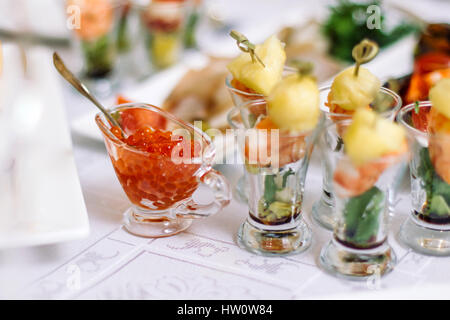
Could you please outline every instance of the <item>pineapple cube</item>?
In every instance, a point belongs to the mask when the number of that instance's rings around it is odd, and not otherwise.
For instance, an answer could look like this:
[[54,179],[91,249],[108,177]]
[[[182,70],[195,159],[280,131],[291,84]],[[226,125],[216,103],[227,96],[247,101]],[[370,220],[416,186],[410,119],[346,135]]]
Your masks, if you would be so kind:
[[450,119],[450,78],[444,78],[437,83],[430,91],[429,96],[433,107],[440,113],[449,119]]
[[375,98],[381,86],[381,81],[366,68],[360,67],[357,77],[354,74],[354,66],[346,69],[337,75],[334,80],[331,87],[331,93],[332,99],[331,103],[335,104],[346,110],[353,111],[359,108],[368,106]]
[[361,165],[368,162],[389,154],[396,153],[403,150],[406,142],[404,129],[401,126],[389,120],[379,117],[374,111],[367,109],[358,109],[355,113],[352,122],[343,137],[345,147],[345,151],[355,165]]
[[311,76],[301,76],[297,74],[292,74],[278,83],[270,94],[267,99],[268,103],[268,114],[271,121],[281,129],[293,132],[305,131],[314,129],[320,117],[319,102],[319,90],[316,82]]
[[231,73],[234,78],[249,88],[260,94],[268,95],[277,82],[281,79],[286,57],[284,46],[278,38],[273,35],[267,39],[262,45],[256,45],[255,51],[258,56],[263,62],[265,67],[260,64],[257,60],[253,62],[249,53],[243,53],[228,64],[227,68]]

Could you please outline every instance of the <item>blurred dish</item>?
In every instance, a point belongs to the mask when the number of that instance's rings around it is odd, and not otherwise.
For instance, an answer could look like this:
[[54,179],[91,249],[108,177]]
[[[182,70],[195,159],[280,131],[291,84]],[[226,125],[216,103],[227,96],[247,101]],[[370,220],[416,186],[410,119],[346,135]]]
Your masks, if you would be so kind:
[[[0,208],[2,222],[0,226],[0,248],[48,244],[77,239],[88,235],[89,229],[88,217],[74,161],[71,142],[64,109],[64,102],[59,83],[51,64],[51,52],[41,48],[34,48],[28,52],[27,71],[29,78],[25,91],[14,105],[14,113],[10,120],[12,129],[18,127],[22,130],[13,132],[15,154],[12,179],[12,187],[6,197],[13,200],[12,209]],[[9,61],[9,57],[5,55],[5,61]],[[2,200],[0,206],[5,205]],[[43,111],[41,115],[37,110]]]
[[213,128],[222,130],[228,127],[226,116],[232,105],[231,99],[224,84],[227,75],[226,64],[230,61],[227,59],[211,58],[209,63],[204,68],[197,70],[189,70],[181,79],[164,102],[164,108],[180,118],[188,122],[199,121],[203,122],[203,129]]
[[428,100],[428,93],[430,89],[435,83],[441,79],[450,77],[450,24],[441,23],[439,24],[429,24],[425,30],[421,34],[415,49],[410,51],[410,56],[414,58],[414,65],[412,73],[405,73],[399,77],[393,78],[388,81],[388,87],[397,92],[401,97],[405,105],[417,101]]

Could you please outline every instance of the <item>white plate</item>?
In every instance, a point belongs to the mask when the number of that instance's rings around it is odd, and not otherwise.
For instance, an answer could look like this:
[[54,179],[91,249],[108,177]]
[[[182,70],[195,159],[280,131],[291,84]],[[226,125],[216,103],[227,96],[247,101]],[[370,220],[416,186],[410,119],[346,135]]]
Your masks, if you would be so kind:
[[[51,52],[42,48],[36,48],[28,51],[27,60],[29,80],[24,81],[16,94],[17,98],[12,108],[11,127],[16,128],[17,141],[14,147],[16,154],[14,169],[16,173],[16,181],[8,196],[2,199],[12,199],[9,208],[5,209],[9,201],[0,201],[0,218],[2,222],[0,228],[0,248],[48,244],[80,238],[89,235],[89,222],[73,156],[70,134],[65,114],[63,97],[58,76],[51,63]],[[5,55],[5,63],[10,58]]]

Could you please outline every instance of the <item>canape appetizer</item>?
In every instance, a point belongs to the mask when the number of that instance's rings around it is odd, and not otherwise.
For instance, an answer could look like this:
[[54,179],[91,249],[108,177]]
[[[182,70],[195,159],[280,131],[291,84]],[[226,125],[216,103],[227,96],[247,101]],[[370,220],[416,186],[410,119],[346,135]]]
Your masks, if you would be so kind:
[[185,8],[184,0],[176,0],[170,1],[158,0],[149,4],[142,17],[147,31],[147,46],[150,60],[154,67],[160,69],[168,67],[172,65],[178,61],[183,47],[182,31],[185,17],[184,7]]
[[286,56],[283,45],[278,38],[274,35],[270,37],[260,45],[255,45],[248,40],[244,35],[236,31],[232,31],[231,35],[237,42],[239,48],[244,52],[229,63],[227,67],[232,75],[231,85],[237,89],[249,93],[254,93],[266,96],[272,91],[277,82],[281,80],[284,66],[286,60]]
[[366,109],[360,109],[354,113],[353,121],[346,130],[343,136],[344,150],[348,157],[348,161],[342,161],[335,172],[334,177],[335,184],[340,195],[346,197],[352,197],[360,195],[370,189],[376,182],[385,169],[397,161],[399,157],[407,151],[407,144],[403,128],[389,120],[381,118],[373,111]]
[[385,171],[402,160],[408,149],[405,133],[401,126],[391,121],[382,118],[373,111],[361,107],[354,114],[352,123],[348,126],[343,136],[345,156],[338,161],[333,177],[335,193],[343,204],[343,224],[344,234],[339,237],[340,241],[354,247],[365,248],[378,245],[377,236],[382,215],[385,213],[385,193],[376,185]]
[[368,62],[374,58],[378,51],[378,47],[376,43],[368,40],[364,40],[354,48],[352,54],[356,62],[355,66],[347,68],[337,75],[333,81],[328,97],[328,101],[327,105],[331,113],[345,114],[352,115],[357,109],[369,107],[370,103],[374,101],[378,93],[381,86],[381,81],[367,69],[359,65]]
[[92,78],[99,78],[107,76],[113,69],[115,57],[115,45],[114,40],[111,36],[111,31],[113,27],[114,19],[114,9],[111,0],[68,0],[67,5],[80,7],[80,26],[73,29],[80,40],[85,62],[85,72],[87,77]]
[[[258,151],[257,165],[262,166],[270,166],[270,160],[274,155],[271,154],[272,145],[271,131],[276,130],[279,135],[277,152],[278,154],[278,165],[282,167],[287,164],[295,162],[303,157],[305,138],[306,134],[310,133],[316,126],[319,120],[320,113],[319,106],[319,92],[316,80],[310,74],[312,69],[312,65],[306,64],[306,67],[301,67],[298,73],[288,76],[277,83],[267,98],[267,104],[260,105],[268,111],[261,114],[253,121],[254,128],[261,130],[266,130],[268,136],[263,136],[258,140],[257,149],[267,150],[268,162],[261,158]],[[250,158],[250,148],[246,144],[246,159]],[[248,115],[254,119],[255,114]],[[252,107],[251,110],[256,109]]]
[[[307,150],[307,139],[311,139],[311,135],[318,123],[320,114],[319,107],[319,92],[316,81],[310,74],[312,69],[311,64],[299,69],[299,73],[290,75],[277,83],[267,98],[267,115],[261,114],[256,121],[254,127],[258,133],[264,130],[267,135],[259,135],[256,144],[256,148],[252,148],[252,141],[248,139],[245,148],[245,153],[247,168],[250,172],[259,173],[261,168],[270,168],[275,170],[275,174],[270,173],[264,174],[264,193],[258,203],[257,217],[253,215],[254,219],[263,224],[281,224],[296,218],[300,213],[301,199],[296,196],[295,185],[296,164],[306,156]],[[275,129],[278,139],[271,139]],[[272,143],[278,143],[277,147],[272,151]],[[262,158],[261,154],[265,154],[268,158]],[[252,163],[251,159],[256,160],[256,164]],[[252,154],[256,155],[252,159]]]
[[431,108],[428,112],[421,112],[422,116],[416,119],[415,127],[419,123],[419,128],[426,127],[429,139],[428,148],[424,147],[419,150],[419,164],[417,170],[418,177],[422,180],[422,185],[426,193],[426,198],[419,217],[427,222],[441,224],[450,223],[450,79],[441,79],[430,91]]

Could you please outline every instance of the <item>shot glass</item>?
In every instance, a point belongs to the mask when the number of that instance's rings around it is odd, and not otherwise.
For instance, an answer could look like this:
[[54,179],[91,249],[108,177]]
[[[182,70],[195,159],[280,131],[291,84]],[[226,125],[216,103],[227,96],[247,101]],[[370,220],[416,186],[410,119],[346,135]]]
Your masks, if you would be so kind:
[[430,121],[427,117],[432,104],[426,100],[417,105],[411,104],[401,109],[397,117],[398,122],[406,128],[412,144],[412,156],[409,164],[411,180],[411,199],[412,209],[410,217],[403,224],[400,231],[400,239],[417,252],[429,255],[450,256],[450,185],[449,181],[450,163],[450,132],[434,132],[427,129],[427,125]]
[[[328,168],[322,160],[322,193],[320,199],[313,204],[312,215],[315,221],[321,226],[329,230],[332,230],[337,218],[334,214],[334,196],[332,190],[332,173],[329,166]],[[379,113],[384,117],[390,119],[394,119],[397,112],[400,108],[402,104],[401,98],[394,92],[386,88],[382,87],[374,101],[370,105],[371,108]],[[320,107],[326,118],[327,124],[332,123],[353,118],[351,113],[335,113],[330,111],[328,100],[328,96],[332,87],[328,86],[320,89]],[[389,203],[391,208],[393,207],[395,194],[389,194],[390,199]],[[333,128],[330,126],[326,126],[326,128]],[[323,151],[326,153],[329,151],[325,150]]]
[[144,30],[148,57],[153,69],[158,70],[172,66],[180,60],[184,45],[184,38],[187,16],[190,6],[190,1],[151,1],[143,12],[141,17]]
[[[170,129],[173,137],[183,137],[184,141],[193,141],[195,146],[191,155],[181,159],[178,154],[173,152],[169,155],[163,151],[167,143],[152,144],[153,152],[143,151],[116,136],[110,123],[102,113],[97,114],[95,120],[103,135],[106,146],[115,171],[121,185],[132,205],[125,213],[125,227],[130,233],[146,237],[164,237],[176,234],[184,230],[190,226],[193,219],[203,218],[217,213],[231,201],[231,192],[227,180],[218,172],[212,169],[215,153],[215,149],[209,137],[197,128],[152,105],[136,103],[120,105],[110,111],[115,116],[121,116],[124,112],[128,112],[127,120],[137,114],[143,116],[138,120],[141,127],[146,126],[153,127],[155,123],[155,115],[160,119],[159,124],[165,123],[165,127]],[[200,185],[208,187],[213,191],[214,197],[213,201],[207,204],[199,204],[191,197]],[[126,133],[131,135],[135,134],[133,130]]]
[[277,129],[268,131],[254,128],[256,116],[254,112],[258,112],[266,107],[265,100],[254,100],[230,111],[228,118],[234,129],[238,129],[238,141],[245,167],[245,175],[248,188],[248,201],[249,215],[238,231],[238,243],[240,247],[257,254],[262,255],[274,256],[292,254],[302,252],[310,246],[312,237],[310,229],[302,218],[302,206],[306,175],[317,130],[291,134],[279,133]]
[[382,157],[358,166],[353,163],[344,152],[341,137],[352,121],[351,119],[328,124],[320,136],[319,143],[322,150],[322,160],[326,169],[330,174],[330,184],[334,197],[333,214],[335,218],[333,239],[322,248],[319,261],[322,267],[327,271],[335,275],[354,279],[368,277],[374,275],[383,275],[391,271],[396,262],[396,255],[387,240],[388,234],[389,191],[395,186],[394,182],[398,171],[407,156],[406,152],[399,155]]
[[[240,83],[233,80],[233,76],[230,74],[226,77],[225,84],[231,96],[234,105],[238,108],[246,103],[257,100],[264,100],[266,96],[248,90],[248,88],[243,87]],[[249,187],[244,174],[238,181],[235,187],[235,193],[239,198],[242,202],[246,203],[248,200]],[[265,114],[266,110],[265,105],[256,105],[252,107],[253,115],[247,115],[243,117],[244,121],[260,114]],[[298,72],[298,71],[291,67],[285,66],[283,73],[283,77]],[[246,128],[251,128],[250,124],[246,123]],[[232,127],[233,125],[231,122],[230,124]],[[259,108],[259,111],[255,110]],[[244,113],[247,111],[243,111]]]
[[82,67],[81,76],[92,90],[97,94],[105,96],[110,94],[114,85],[117,80],[115,77],[115,70],[117,58],[116,36],[117,16],[122,7],[122,3],[112,0],[68,0],[66,3],[70,21],[75,40],[74,44],[76,49],[80,54],[82,62]]

